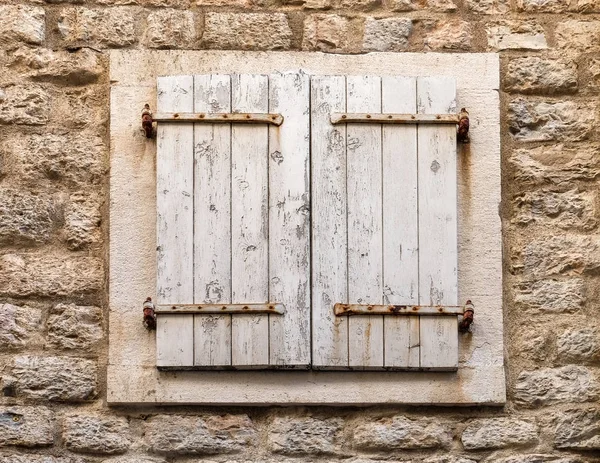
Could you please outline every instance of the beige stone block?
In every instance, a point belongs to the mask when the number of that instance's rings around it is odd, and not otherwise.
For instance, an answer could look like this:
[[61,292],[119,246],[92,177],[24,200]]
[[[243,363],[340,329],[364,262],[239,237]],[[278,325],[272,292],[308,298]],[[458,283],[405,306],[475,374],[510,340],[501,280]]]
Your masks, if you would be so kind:
[[469,10],[475,13],[490,15],[496,15],[505,14],[510,11],[510,4],[509,0],[467,0],[467,6]]
[[48,331],[48,347],[63,349],[79,349],[83,350],[95,347],[103,337],[102,320],[102,312],[99,307],[89,306],[78,306],[74,304],[58,304],[50,310],[47,321]]
[[0,349],[19,349],[32,346],[41,334],[42,313],[40,309],[24,306],[17,306],[10,304],[0,304]]
[[540,50],[548,48],[544,29],[540,24],[532,21],[504,21],[494,24],[488,25],[486,30],[488,41],[488,48],[492,50],[506,50],[510,49],[529,50]]
[[555,447],[561,449],[586,450],[596,450],[600,449],[600,411],[595,408],[588,408],[586,409],[561,411],[556,414],[557,426],[556,424],[554,443]]
[[547,279],[531,282],[522,282],[516,287],[515,302],[516,306],[524,309],[529,313],[572,313],[580,311],[584,306],[586,299],[586,285],[582,278],[570,278],[568,279]]
[[544,59],[536,57],[521,58],[513,59],[509,62],[505,82],[505,91],[528,94],[540,94],[571,93],[576,92],[578,88],[577,73],[577,67],[575,63],[571,61],[557,59],[557,60]]
[[45,125],[49,119],[51,101],[49,95],[43,87],[33,84],[19,84],[0,87],[0,124]]
[[150,13],[147,18],[147,28],[144,37],[145,45],[151,48],[190,48],[199,45],[196,31],[194,14],[190,11],[172,10],[160,10]]
[[349,20],[341,16],[332,14],[315,14],[307,17],[304,23],[304,30],[302,46],[303,50],[336,51],[340,51],[347,47],[349,38]]
[[17,45],[20,43],[37,44],[41,44],[45,37],[45,13],[43,8],[34,6],[20,5],[0,5],[0,36],[0,45],[4,47],[9,47]]
[[596,206],[598,199],[596,192],[583,192],[576,190],[571,190],[563,192],[557,192],[545,190],[537,190],[518,194],[512,201],[514,215],[512,222],[521,225],[538,224],[548,227],[554,226],[566,230],[577,230],[590,231],[597,227],[598,221]]
[[209,48],[231,49],[280,50],[289,48],[291,44],[292,33],[286,15],[282,13],[208,13],[205,18],[205,26],[203,38],[204,44]]
[[145,426],[145,438],[149,447],[155,452],[177,455],[236,453],[241,451],[247,447],[256,444],[257,432],[254,424],[247,415],[223,415],[197,416],[163,415],[148,420]]
[[573,101],[569,100],[549,101],[529,101],[521,98],[510,101],[508,115],[510,132],[515,140],[526,142],[548,141],[552,140],[561,141],[580,141],[588,138],[595,126],[597,109],[594,103],[587,101]]
[[471,27],[469,23],[465,21],[456,20],[452,20],[447,22],[438,22],[434,27],[432,31],[426,34],[425,42],[424,42],[426,49],[435,50],[445,49],[450,50],[466,50],[471,47],[472,33]]
[[588,53],[600,51],[600,21],[589,21],[569,20],[557,24],[555,32],[556,40],[558,47],[569,50],[584,53]]
[[417,0],[384,0],[384,6],[392,11],[399,12],[403,12],[416,10],[420,8]]
[[99,242],[101,233],[100,226],[102,218],[100,208],[101,202],[96,193],[79,191],[70,195],[65,210],[64,238],[69,249],[74,250],[79,250]]
[[310,417],[302,418],[276,417],[269,426],[268,446],[271,451],[275,453],[294,456],[305,455],[330,455],[340,453],[341,448],[343,420],[339,418],[321,419]]
[[74,452],[100,454],[106,455],[123,453],[127,451],[132,444],[133,439],[129,431],[129,425],[126,419],[108,416],[96,415],[72,415],[66,417],[63,422],[63,426],[62,437],[66,448]]
[[570,0],[517,0],[517,10],[530,13],[563,13],[568,9]]
[[381,19],[367,18],[364,26],[363,49],[366,51],[403,51],[408,47],[409,37],[412,31],[412,20],[408,18],[389,18]]
[[32,254],[5,254],[0,256],[0,296],[39,296],[43,297],[85,295],[98,292],[103,286],[102,260],[97,258],[84,256],[68,256],[46,252]]
[[131,45],[137,41],[134,16],[132,8],[120,7],[101,9],[90,9],[82,7],[73,7],[62,10],[58,23],[58,29],[63,45],[71,47],[85,45],[115,47]]
[[564,362],[587,363],[596,363],[600,361],[600,330],[595,327],[586,327],[584,328],[572,328],[561,333],[556,342],[559,358]]
[[26,447],[32,447],[49,446],[54,443],[54,429],[53,414],[51,410],[45,407],[30,407],[9,406],[0,408],[0,446],[14,445]]
[[473,421],[463,431],[461,439],[464,447],[468,450],[478,450],[503,448],[515,445],[531,445],[538,442],[538,426],[530,422],[513,418],[488,418]]
[[517,404],[532,407],[546,406],[565,403],[579,403],[595,401],[600,397],[600,385],[590,369],[583,367],[571,365],[559,368],[551,368],[520,372],[514,387],[514,396]]
[[352,440],[356,448],[370,451],[409,450],[442,447],[450,447],[452,440],[452,432],[449,426],[433,420],[419,419],[412,419],[399,415],[389,418],[382,418],[373,422],[367,422],[359,425],[354,429]]

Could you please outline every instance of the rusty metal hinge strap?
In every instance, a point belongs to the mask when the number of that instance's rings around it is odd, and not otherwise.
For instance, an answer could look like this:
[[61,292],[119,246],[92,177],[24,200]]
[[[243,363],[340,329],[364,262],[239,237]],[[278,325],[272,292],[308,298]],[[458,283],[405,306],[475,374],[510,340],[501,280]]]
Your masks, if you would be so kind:
[[256,303],[254,304],[180,304],[156,305],[155,313],[159,315],[162,314],[247,314],[285,314],[285,306],[281,303]]
[[418,124],[422,123],[435,124],[458,124],[460,120],[460,114],[408,114],[386,113],[333,113],[330,118],[332,124],[349,123],[368,123],[391,124]]
[[474,313],[473,305],[469,300],[464,306],[449,306],[437,305],[433,306],[421,305],[389,305],[348,304],[336,303],[334,306],[334,312],[336,316],[365,315],[416,315],[423,316],[444,315],[455,316],[462,315],[468,312]]

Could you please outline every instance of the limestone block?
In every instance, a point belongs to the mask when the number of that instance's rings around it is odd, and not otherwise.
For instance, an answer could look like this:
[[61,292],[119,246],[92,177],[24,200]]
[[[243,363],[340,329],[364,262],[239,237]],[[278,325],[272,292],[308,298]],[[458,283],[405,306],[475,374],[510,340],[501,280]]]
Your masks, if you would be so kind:
[[357,426],[354,431],[352,440],[356,448],[362,450],[376,450],[417,449],[444,447],[449,447],[452,441],[452,433],[450,428],[446,425],[433,421],[416,419],[415,420],[399,415],[389,418],[383,418],[377,421],[365,423]]
[[0,349],[17,349],[29,346],[38,335],[41,327],[42,315],[41,310],[29,307],[21,307],[10,304],[0,304]]
[[597,212],[595,206],[598,200],[596,192],[582,192],[575,190],[571,190],[563,192],[556,192],[544,190],[537,190],[517,195],[512,201],[514,213],[513,223],[524,225],[535,223],[551,226],[556,226],[562,229],[572,229],[589,231],[597,227],[598,223]]
[[471,26],[467,21],[454,20],[449,21],[438,22],[435,26],[432,31],[427,34],[424,43],[426,49],[431,50],[439,50],[443,49],[450,50],[466,50],[471,47],[472,33]]
[[596,106],[590,102],[562,101],[555,101],[533,102],[520,98],[510,102],[508,114],[511,134],[518,141],[529,142],[548,141],[552,140],[563,141],[579,141],[588,138],[595,125]]
[[510,2],[507,0],[467,0],[466,4],[469,10],[475,13],[493,15],[501,14],[505,14],[509,12],[510,8]]
[[600,21],[587,21],[569,20],[557,24],[555,34],[557,45],[562,48],[574,51],[589,53],[600,51]]
[[579,410],[570,410],[566,412],[559,412],[555,434],[555,438],[554,443],[556,448],[563,449],[586,450],[595,450],[600,449],[600,412],[598,409],[591,408]]
[[577,403],[595,401],[600,397],[600,385],[590,370],[584,367],[570,365],[564,367],[543,369],[532,371],[525,371],[520,374],[514,387],[514,397],[517,404],[529,406],[545,406],[562,403]]
[[570,11],[574,11],[580,13],[596,13],[600,12],[600,1],[596,0],[575,0],[570,7]]
[[23,455],[18,455],[9,455],[4,457],[0,455],[0,463],[87,463],[89,462],[79,457],[56,457],[48,455],[35,455],[31,454]]
[[600,361],[600,330],[594,327],[588,327],[584,328],[575,328],[564,331],[557,339],[557,350],[560,359],[567,362],[580,362],[587,363]]
[[0,244],[38,244],[47,242],[51,239],[54,232],[60,227],[63,220],[63,211],[64,207],[63,200],[59,195],[51,195],[3,187],[0,191]]
[[577,66],[572,62],[564,60],[551,60],[534,57],[512,59],[508,65],[507,76],[505,80],[505,89],[510,92],[514,92],[528,94],[540,94],[571,93],[576,92],[578,87],[577,76]]
[[499,458],[493,455],[489,458],[485,459],[483,463],[583,463],[580,457],[561,454],[556,455],[546,454],[523,454],[521,455],[514,455],[503,458]]
[[332,8],[334,4],[333,0],[304,0],[302,4],[303,9],[312,10],[323,10],[327,9]]
[[419,9],[419,4],[417,0],[384,0],[385,7],[395,12],[405,12],[414,10]]
[[536,185],[549,184],[561,186],[565,185],[569,187],[569,183],[577,181],[592,181],[600,176],[600,147],[594,145],[578,144],[576,149],[569,148],[559,144],[531,149],[517,149],[510,158],[510,162],[515,171],[514,177],[516,182],[526,185]]
[[146,442],[154,452],[179,455],[192,454],[215,454],[239,452],[249,445],[256,443],[257,433],[253,423],[247,415],[232,415],[194,416],[166,415],[152,418],[146,424]]
[[560,275],[579,275],[583,273],[597,271],[600,267],[600,241],[597,237],[564,234],[547,238],[538,238],[529,242],[523,251],[523,273],[528,276],[537,277]]
[[48,446],[54,444],[54,426],[52,418],[53,414],[50,410],[44,407],[13,407],[0,407],[0,447],[11,445],[29,447]]
[[389,18],[381,19],[367,18],[364,25],[365,30],[363,40],[363,49],[366,51],[404,51],[408,46],[408,39],[412,30],[412,20],[408,18]]
[[462,442],[466,450],[475,450],[503,448],[514,445],[530,445],[538,443],[538,427],[533,423],[513,418],[490,418],[476,420],[469,424],[462,434]]
[[63,430],[62,435],[66,448],[74,452],[104,454],[114,454],[123,453],[127,451],[131,445],[132,441],[127,420],[123,418],[107,417],[96,415],[75,415],[66,417],[63,423]]
[[103,159],[107,148],[102,139],[98,136],[75,132],[67,134],[35,134],[15,137],[11,137],[5,147],[0,147],[0,151],[4,150],[5,155],[10,162],[12,174],[17,175],[23,184],[38,185],[42,182],[55,183],[61,183],[71,187],[87,186],[100,183],[106,170],[104,166]]
[[203,41],[208,48],[254,50],[279,50],[288,49],[291,45],[292,32],[285,14],[281,13],[268,14],[264,13],[212,13],[206,13]]
[[86,47],[72,52],[56,51],[40,48],[35,49],[23,47],[16,50],[8,56],[8,64],[11,68],[21,72],[36,81],[51,82],[58,85],[84,85],[97,81],[103,71],[99,58],[99,53]]
[[586,290],[584,281],[580,278],[571,278],[563,280],[551,279],[546,279],[533,282],[524,282],[519,285],[515,297],[515,304],[529,312],[534,313],[572,313],[581,310],[586,299]]
[[47,92],[39,85],[11,85],[0,88],[0,124],[44,125],[48,122],[50,107],[50,98]]
[[568,0],[517,0],[517,9],[520,11],[530,13],[563,13],[568,9],[570,1]]
[[[116,457],[103,460],[102,463],[166,463],[165,460],[153,457],[139,456],[125,456],[121,457]],[[205,463],[211,463],[213,462],[205,461]]]
[[423,460],[423,463],[476,463],[476,460],[465,457],[458,455],[451,455],[447,453],[443,455],[430,457]]
[[305,50],[328,51],[339,51],[343,49],[347,46],[349,37],[349,23],[348,19],[338,15],[332,14],[315,14],[307,17],[304,23],[304,29],[302,47]]
[[194,14],[190,11],[182,11],[171,9],[154,11],[148,15],[147,22],[147,27],[144,39],[146,46],[153,48],[189,48],[194,47],[197,43],[198,39],[196,31]]
[[539,23],[531,21],[502,21],[495,24],[490,24],[486,29],[488,43],[488,47],[492,50],[505,50],[509,49],[530,50],[540,50],[548,48],[544,30]]
[[426,0],[426,8],[433,11],[440,12],[454,12],[458,9],[456,3],[452,0]]
[[97,392],[97,366],[96,362],[84,359],[68,357],[53,357],[17,356],[14,360],[9,376],[2,378],[4,387],[9,386],[15,389],[17,397],[59,401],[76,402],[87,401],[96,398]]
[[77,306],[74,304],[58,304],[51,309],[47,322],[48,330],[48,346],[65,349],[88,349],[96,345],[103,338],[102,323],[102,313],[100,308],[91,306]]
[[320,419],[308,417],[306,418],[275,418],[272,423],[269,430],[269,438],[268,442],[269,448],[272,452],[287,455],[320,454],[334,454],[339,451],[340,435],[343,422],[340,418],[324,419]]
[[9,47],[14,46],[20,43],[41,44],[45,37],[45,14],[44,9],[40,7],[21,5],[0,5],[0,30],[2,33],[0,36],[0,46],[5,47]]
[[0,256],[0,296],[43,296],[41,297],[83,295],[97,292],[102,288],[104,276],[101,259],[87,256],[73,256],[57,255],[47,252],[36,254],[5,254]]
[[381,0],[338,0],[339,4],[339,8],[354,10],[367,11],[374,9],[381,5]]
[[65,210],[65,227],[64,225],[65,236],[68,248],[72,250],[78,250],[84,248],[89,245],[100,241],[100,225],[101,221],[100,200],[95,194],[91,194],[87,192],[80,191],[72,194],[70,197]]
[[58,30],[64,46],[72,47],[80,45],[118,47],[132,45],[137,41],[135,29],[135,22],[132,9],[125,7],[119,7],[103,9],[90,9],[82,7],[73,7],[62,10],[58,23]]

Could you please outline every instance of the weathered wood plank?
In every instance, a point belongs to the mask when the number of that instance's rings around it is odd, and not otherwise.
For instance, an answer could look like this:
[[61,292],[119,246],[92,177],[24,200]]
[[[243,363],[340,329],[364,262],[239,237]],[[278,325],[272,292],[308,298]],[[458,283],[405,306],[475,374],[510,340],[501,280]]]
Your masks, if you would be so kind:
[[[417,126],[391,126],[387,125],[382,128],[383,145],[383,299],[386,304],[418,304],[418,234],[417,201]],[[419,337],[414,338],[412,328],[418,320],[400,320],[388,317],[384,319],[384,354],[386,367],[403,368],[419,368]],[[382,77],[382,111],[389,112],[416,113],[416,78]],[[416,363],[408,363],[416,358]]]
[[281,302],[288,308],[285,316],[270,316],[270,364],[291,367],[308,367],[311,358],[310,347],[310,322],[311,318],[310,289],[310,199],[309,168],[310,141],[309,78],[305,73],[292,74],[274,74],[269,77],[269,112],[285,114],[285,123],[279,127],[271,126],[269,132],[269,268],[270,300]]
[[277,303],[271,304],[188,304],[166,305],[157,305],[155,311],[158,314],[179,313],[177,314],[191,313],[198,314],[202,313],[207,314],[259,313],[275,314],[285,314],[285,304]]
[[[233,124],[232,129],[232,146],[231,150],[232,164],[232,303],[263,303],[269,300],[268,221],[268,129],[266,125],[241,125]],[[269,364],[269,324],[267,315],[238,315],[232,318],[232,365],[241,368],[263,367]],[[232,112],[268,112],[268,77],[259,75],[232,75]]]
[[[420,123],[437,124],[457,124],[459,121],[459,114],[421,114],[405,112],[400,113],[396,112],[392,109],[387,110],[383,108],[384,113],[332,113],[330,119],[332,124],[353,123],[358,123],[399,124],[416,124]],[[408,79],[413,80],[415,78],[390,77],[383,78],[392,81],[397,79],[402,80]],[[383,98],[381,102],[385,105],[387,99]],[[394,96],[393,91],[387,96]],[[407,102],[412,104],[412,99]],[[415,104],[415,112],[416,110],[416,102]]]
[[[457,305],[457,204],[456,131],[455,127],[419,125],[418,130],[419,213],[419,305]],[[458,343],[457,320],[452,317],[426,317],[420,319],[421,368],[449,370],[456,369],[458,365]],[[445,77],[424,77],[417,79],[418,112],[426,113],[454,112],[456,91],[454,78]]]
[[331,111],[346,111],[346,81],[344,76],[311,76],[311,139],[312,223],[312,342],[313,346],[312,357],[313,368],[322,369],[335,369],[348,368],[348,319],[344,317],[335,317],[333,311],[334,302],[348,300],[347,261],[347,204],[346,181],[346,125],[333,127],[329,121]]
[[[157,303],[192,303],[194,299],[193,270],[193,141],[193,125],[175,123],[158,127],[157,136],[157,158],[156,162],[157,180]],[[193,366],[193,316],[189,315],[175,319],[165,318],[157,320],[157,366]],[[157,108],[162,111],[193,111],[193,78],[189,76],[159,78],[157,84],[158,95]]]
[[[195,187],[194,192],[194,274],[195,295],[194,303],[231,303],[231,298],[231,150],[231,125],[215,124],[194,124]],[[195,322],[194,364],[212,366],[231,365],[231,316],[196,315]],[[194,110],[198,112],[213,111],[226,112],[231,110],[231,85],[229,76],[221,75],[200,75],[194,77]]]
[[189,367],[194,365],[194,322],[193,315],[159,315],[157,318],[157,324],[156,337],[157,341],[156,362],[157,367]]
[[[383,292],[382,279],[383,264],[382,259],[383,250],[382,245],[382,130],[380,125],[347,124],[347,184],[348,220],[348,302],[362,304],[381,304]],[[384,366],[383,334],[383,318],[379,316],[352,317],[349,321],[349,367],[356,369],[380,368]],[[348,76],[347,81],[347,112],[381,111],[381,78],[373,76]]]
[[[196,108],[194,113],[155,113],[152,119],[156,122],[189,122],[215,124],[229,124],[233,122],[244,124],[269,124],[279,126],[283,123],[283,117],[281,114],[247,113],[233,113],[220,109],[209,108],[205,110]],[[203,78],[207,76],[200,76]]]

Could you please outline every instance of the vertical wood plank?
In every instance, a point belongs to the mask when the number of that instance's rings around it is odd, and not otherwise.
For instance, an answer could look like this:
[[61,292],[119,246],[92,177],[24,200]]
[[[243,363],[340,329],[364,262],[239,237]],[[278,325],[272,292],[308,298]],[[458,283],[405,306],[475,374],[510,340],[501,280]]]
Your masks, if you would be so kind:
[[[263,303],[269,301],[268,222],[268,129],[266,125],[251,125],[233,124],[232,129],[232,146],[231,150],[232,168],[231,228],[232,232],[232,303]],[[232,365],[241,368],[263,367],[269,364],[269,324],[268,315],[239,315],[232,318]],[[268,77],[263,75],[233,75],[232,80],[232,112],[268,112]]]
[[[417,125],[386,125],[382,126],[383,176],[383,297],[385,304],[418,304],[418,229],[417,206]],[[384,317],[384,346],[385,368],[419,368],[419,317]],[[407,114],[416,113],[416,78],[390,77],[382,77],[382,112]]]
[[330,122],[330,112],[346,112],[346,79],[342,76],[311,76],[311,156],[312,208],[312,341],[313,345],[312,356],[313,368],[332,369],[343,369],[348,367],[348,317],[335,317],[333,310],[334,303],[348,301],[347,270],[347,202],[346,179],[346,125],[333,126]]
[[[382,282],[383,263],[382,258],[382,132],[380,124],[347,124],[347,185],[348,207],[348,284],[349,302],[363,304],[381,304],[383,291]],[[356,316],[349,319],[349,367],[358,369],[381,368],[384,364],[383,335],[383,316]],[[347,81],[347,112],[381,112],[381,81],[379,77],[371,76],[348,76]]]
[[[227,124],[194,124],[195,187],[194,192],[194,271],[195,303],[231,303],[231,298],[231,179],[230,175],[231,165],[231,126]],[[225,366],[231,364],[231,315],[194,315],[194,365],[199,366]],[[231,112],[231,90],[230,77],[226,75],[194,75],[194,112]]]
[[269,315],[270,331],[270,364],[291,367],[307,367],[310,363],[310,224],[309,165],[310,138],[309,123],[309,78],[306,74],[274,74],[269,77],[269,112],[284,114],[285,122],[281,127],[269,126],[269,270],[270,300],[286,304],[286,312],[283,316]]
[[[157,135],[157,302],[162,304],[181,303],[192,303],[194,298],[193,273],[193,126],[185,123],[159,124]],[[157,366],[193,366],[193,314],[184,316],[159,316],[157,320]],[[193,110],[193,76],[159,77],[157,84],[157,110],[164,112],[184,112]]]
[[[457,207],[456,128],[452,126],[419,125],[418,131],[419,213],[419,304],[434,304],[457,305]],[[420,323],[421,359],[421,368],[430,369],[456,369],[458,365],[458,342],[457,321],[456,317],[422,317]],[[417,90],[418,112],[427,114],[455,112],[456,87],[454,79],[449,77],[425,77],[417,79]]]

